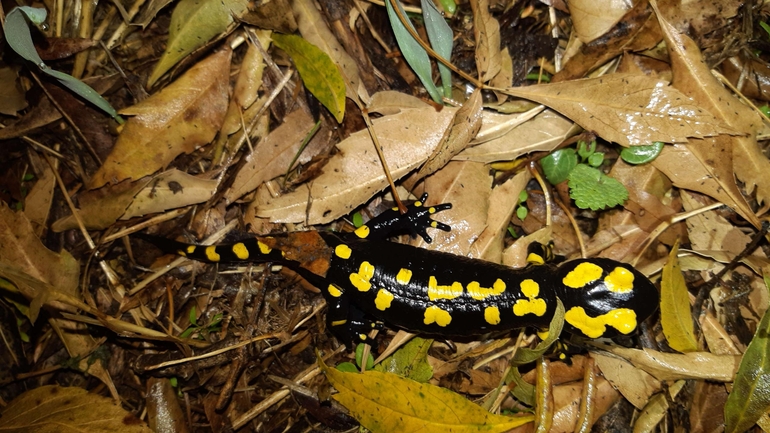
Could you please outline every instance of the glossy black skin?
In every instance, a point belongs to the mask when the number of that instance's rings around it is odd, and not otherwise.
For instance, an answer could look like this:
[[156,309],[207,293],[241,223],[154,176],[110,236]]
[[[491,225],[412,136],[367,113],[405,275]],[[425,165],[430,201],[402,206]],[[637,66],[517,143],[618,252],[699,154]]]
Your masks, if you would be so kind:
[[[575,306],[583,307],[590,316],[595,317],[617,308],[628,308],[635,311],[640,321],[649,316],[657,309],[658,291],[645,276],[628,265],[608,259],[583,259],[567,262],[557,266],[551,264],[530,265],[520,270],[486,261],[384,241],[353,240],[345,241],[331,234],[323,234],[324,238],[330,246],[345,242],[353,251],[351,257],[345,260],[335,256],[325,280],[339,287],[355,306],[376,319],[411,331],[449,336],[472,336],[489,332],[527,327],[547,328],[555,310],[557,297],[562,300],[566,311]],[[567,288],[561,281],[576,265],[587,261],[600,266],[608,273],[620,265],[634,274],[634,290],[623,294],[603,290],[601,279],[580,289]],[[498,277],[506,283],[506,290],[503,294],[482,300],[473,299],[466,291],[459,298],[430,301],[427,296],[428,277],[435,274],[442,285],[458,280],[464,287],[471,281],[478,281],[482,287],[490,287]],[[519,284],[526,279],[534,280],[541,288],[537,297],[546,300],[546,312],[541,317],[531,313],[521,316],[513,315],[513,305],[520,299],[528,299],[522,294]],[[376,265],[371,290],[362,293],[350,283],[349,274],[357,272],[363,260]],[[435,305],[450,313],[452,320],[446,327],[423,323],[423,313],[430,305]],[[382,311],[375,307],[376,288],[384,288],[396,295],[390,307]],[[482,313],[487,306],[497,306],[500,312],[500,324],[492,325],[485,321]],[[395,277],[401,268],[411,269],[414,275],[408,285],[396,283]],[[602,337],[614,337],[619,333],[609,326]],[[566,323],[564,329],[579,336],[583,333]],[[324,291],[328,302],[332,304],[337,300]]]

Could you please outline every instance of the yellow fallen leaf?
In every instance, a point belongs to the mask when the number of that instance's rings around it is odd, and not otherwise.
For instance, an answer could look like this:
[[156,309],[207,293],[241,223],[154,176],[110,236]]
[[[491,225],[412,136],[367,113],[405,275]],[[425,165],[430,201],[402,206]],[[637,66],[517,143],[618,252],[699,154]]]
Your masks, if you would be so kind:
[[322,369],[331,383],[340,392],[332,397],[350,410],[352,415],[364,426],[375,433],[383,432],[451,432],[455,433],[468,432],[504,432],[532,421],[533,417],[529,415],[510,417],[492,414],[461,396],[451,391],[428,384],[424,384],[392,374],[373,371],[362,373],[344,373],[334,368],[329,368],[319,360]]
[[677,257],[679,244],[677,240],[671,251],[664,267],[661,283],[661,322],[664,334],[671,348],[681,352],[692,352],[698,349],[694,334],[694,328],[687,288]]
[[135,179],[151,174],[167,165],[180,153],[190,153],[213,139],[222,123],[228,103],[229,66],[232,50],[224,49],[204,59],[173,83],[149,98],[135,105],[121,110],[121,114],[134,116],[127,121],[111,153],[89,183],[89,189],[97,188],[109,182],[115,183],[128,178]]

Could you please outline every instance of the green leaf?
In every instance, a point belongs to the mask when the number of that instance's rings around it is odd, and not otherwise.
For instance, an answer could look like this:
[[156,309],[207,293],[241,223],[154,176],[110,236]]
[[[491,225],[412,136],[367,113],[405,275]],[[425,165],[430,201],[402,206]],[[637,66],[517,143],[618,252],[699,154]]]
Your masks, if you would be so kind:
[[427,353],[433,342],[433,339],[424,339],[415,337],[392,355],[388,357],[375,367],[374,370],[384,372],[392,373],[423,383],[427,382],[433,377],[433,370],[427,359]]
[[568,185],[570,189],[570,195],[573,199],[578,207],[582,209],[600,210],[609,207],[613,207],[624,203],[628,196],[628,192],[624,186],[616,180],[607,176],[599,170],[584,164],[579,164],[570,172]]
[[[764,315],[753,338],[749,344],[743,356],[731,391],[725,405],[725,433],[736,433],[745,431],[752,427],[763,414],[770,410],[770,309]],[[770,280],[766,273],[764,277],[766,286],[770,288]]]
[[[356,365],[360,367],[363,365],[363,353],[365,346],[364,344],[357,344],[355,351],[355,357]],[[372,369],[374,364],[374,359],[371,353],[368,353],[366,361],[366,370]]]
[[169,29],[169,35],[166,49],[150,75],[147,86],[151,87],[156,81],[181,60],[195,50],[201,47],[214,37],[225,32],[234,21],[234,17],[239,17],[247,12],[248,0],[180,0],[172,13]]
[[551,184],[556,185],[568,179],[569,174],[577,165],[577,155],[574,149],[569,148],[567,149],[561,149],[554,152],[540,160],[540,163],[546,176],[546,177]]
[[518,219],[523,220],[527,217],[528,213],[528,209],[527,208],[523,206],[519,206],[516,211],[516,215]]
[[46,10],[41,8],[21,7],[16,7],[7,14],[4,29],[5,39],[10,47],[24,59],[35,64],[44,73],[58,80],[60,84],[68,88],[84,99],[93,104],[108,114],[120,123],[124,123],[118,115],[116,111],[101,95],[88,85],[67,74],[49,68],[39,56],[33,44],[28,21],[38,25],[44,22],[47,14]]
[[690,309],[689,297],[684,277],[677,257],[679,245],[678,240],[671,251],[662,272],[660,309],[663,332],[671,348],[680,352],[692,352],[698,349],[694,334],[694,327]]
[[597,142],[594,140],[589,144],[583,141],[578,141],[577,150],[578,155],[584,160],[588,159],[592,155],[593,155],[596,149]]
[[766,117],[770,117],[770,106],[766,104],[761,107],[759,107],[759,109],[765,116]]
[[[385,3],[390,23],[403,57],[421,81],[433,100],[438,104],[442,104],[442,97],[432,80],[432,73],[430,60],[426,51],[412,36],[400,20],[398,15],[391,4],[391,0],[386,0]],[[403,17],[407,16],[400,2],[401,1],[395,0],[400,12]],[[408,25],[414,30],[412,23],[407,20]]]
[[604,160],[604,153],[602,152],[595,152],[590,155],[587,159],[587,161],[590,166],[598,168],[600,166],[601,166]]
[[528,198],[528,193],[526,190],[522,190],[519,195],[518,200],[519,203],[524,203]]
[[189,313],[189,322],[196,326],[198,325],[197,320],[196,307],[197,306],[193,305],[190,310]]
[[651,145],[640,145],[622,149],[620,156],[627,163],[636,165],[646,163],[651,161],[658,157],[664,147],[664,143],[660,142],[655,142]]
[[534,349],[524,348],[519,348],[510,363],[514,366],[524,365],[535,361],[547,351],[550,347],[559,337],[563,329],[565,309],[561,300],[557,298],[557,306],[553,317],[550,323],[547,337],[537,345]]
[[357,366],[351,362],[342,362],[336,366],[337,369],[342,372],[354,373],[358,373],[359,371]]
[[517,367],[512,367],[506,379],[506,385],[512,382],[516,384],[516,385],[511,391],[514,397],[519,401],[529,406],[535,406],[536,402],[535,393],[535,386],[524,381]]
[[352,217],[352,220],[354,227],[358,228],[362,226],[364,223],[362,214],[359,212],[355,212]]
[[[444,59],[449,60],[451,56],[453,44],[453,32],[432,0],[421,0],[421,5],[425,27],[432,49]],[[442,83],[444,96],[448,98],[452,97],[452,83],[451,70],[446,66],[438,61],[438,68]]]
[[345,112],[345,83],[339,70],[329,56],[320,49],[299,36],[291,35],[273,34],[272,39],[274,43],[291,57],[306,87],[332,114],[340,124],[343,120]]
[[453,0],[439,0],[439,2],[446,13],[450,15],[454,15],[456,11],[457,7],[456,2]]
[[760,21],[759,23],[761,27],[765,30],[769,37],[770,35],[770,25],[763,21]]

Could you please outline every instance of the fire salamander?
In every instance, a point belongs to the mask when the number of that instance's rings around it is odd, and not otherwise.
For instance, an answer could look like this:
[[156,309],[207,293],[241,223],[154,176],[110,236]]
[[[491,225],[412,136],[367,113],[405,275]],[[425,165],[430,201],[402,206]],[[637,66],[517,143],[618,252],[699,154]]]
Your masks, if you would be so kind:
[[320,289],[328,303],[327,321],[330,329],[345,344],[366,341],[368,332],[383,322],[415,332],[446,336],[472,336],[494,331],[526,327],[547,328],[555,310],[557,297],[563,302],[565,309],[565,330],[589,338],[610,337],[630,334],[657,309],[659,292],[646,277],[629,265],[603,258],[579,259],[556,265],[547,262],[548,258],[531,247],[527,267],[516,269],[489,262],[387,241],[386,237],[405,230],[430,242],[427,227],[449,231],[449,226],[431,219],[432,214],[451,208],[450,203],[426,207],[426,194],[402,215],[396,208],[385,212],[350,234],[310,231],[256,237],[229,245],[199,246],[146,236],[142,237],[167,252],[206,262],[269,262],[290,267]]

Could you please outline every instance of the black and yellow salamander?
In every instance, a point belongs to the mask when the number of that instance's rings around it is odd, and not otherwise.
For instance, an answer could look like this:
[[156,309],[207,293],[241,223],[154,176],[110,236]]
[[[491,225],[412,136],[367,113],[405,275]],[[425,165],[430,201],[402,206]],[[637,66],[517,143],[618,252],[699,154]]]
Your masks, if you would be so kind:
[[386,237],[402,232],[418,235],[430,242],[426,229],[430,227],[448,231],[449,226],[430,219],[434,213],[451,208],[450,203],[431,207],[423,205],[426,194],[403,214],[394,209],[385,212],[350,234],[310,231],[254,237],[234,244],[209,246],[190,245],[160,238],[141,236],[166,252],[177,254],[196,260],[221,263],[252,262],[281,264],[292,268],[322,291],[329,306],[327,317],[329,327],[344,344],[365,341],[374,324],[383,322],[411,331],[435,335],[460,337],[525,327],[547,328],[555,311],[557,297],[563,302],[565,309],[565,331],[590,338],[609,337],[631,334],[658,307],[658,291],[651,281],[629,265],[605,258],[579,259],[556,265],[547,263],[540,253],[530,252],[529,265],[520,270],[489,262],[387,241]]

